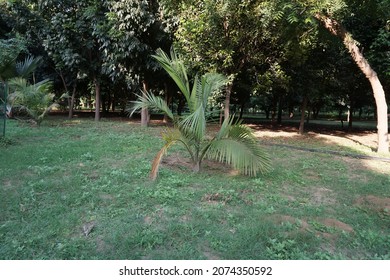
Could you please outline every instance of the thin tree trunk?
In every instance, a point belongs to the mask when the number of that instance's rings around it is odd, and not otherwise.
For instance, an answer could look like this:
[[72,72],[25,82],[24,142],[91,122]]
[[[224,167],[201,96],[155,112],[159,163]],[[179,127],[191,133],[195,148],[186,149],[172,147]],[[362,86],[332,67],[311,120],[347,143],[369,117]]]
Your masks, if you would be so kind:
[[229,83],[226,87],[225,105],[224,110],[224,119],[228,119],[230,115],[230,99],[232,91],[233,84],[231,83]]
[[95,87],[95,121],[100,121],[100,110],[101,96],[100,87],[100,83],[96,77],[95,75],[94,79]]
[[279,95],[278,106],[277,120],[277,124],[282,124],[282,117],[283,109],[282,102],[283,104],[283,99],[282,94],[280,97]]
[[240,119],[244,118],[243,117],[245,106],[245,102],[242,102],[240,108]]
[[307,98],[306,94],[303,100],[301,111],[301,116],[299,128],[298,134],[303,135],[304,133],[305,116],[305,113],[308,101],[308,96]]
[[72,94],[70,98],[69,108],[69,112],[68,117],[69,119],[73,118],[74,107],[76,91],[77,87],[77,83],[75,82],[74,81],[73,87]]
[[[141,111],[141,126],[146,127],[148,126],[149,122],[149,114],[148,109],[144,108]],[[145,92],[147,92],[148,88],[147,82],[144,79],[143,81],[143,95],[145,98]]]
[[351,131],[353,123],[353,110],[352,106],[351,106],[348,111],[348,131]]
[[386,100],[384,91],[376,72],[372,68],[359,49],[351,34],[338,22],[326,16],[319,14],[315,14],[316,18],[324,24],[325,28],[329,30],[332,34],[341,38],[344,44],[351,54],[353,59],[369,81],[371,85],[376,104],[377,112],[378,148],[377,152],[389,153],[388,121],[388,113]]

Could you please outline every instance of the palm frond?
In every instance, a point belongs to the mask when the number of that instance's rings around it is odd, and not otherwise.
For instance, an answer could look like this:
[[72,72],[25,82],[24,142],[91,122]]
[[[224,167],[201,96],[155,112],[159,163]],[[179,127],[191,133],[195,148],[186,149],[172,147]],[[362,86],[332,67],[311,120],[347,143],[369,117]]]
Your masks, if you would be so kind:
[[157,55],[151,56],[156,59],[163,68],[175,82],[186,99],[187,102],[190,103],[190,97],[191,93],[190,88],[187,72],[183,63],[178,57],[173,48],[171,50],[171,59],[165,52],[160,49],[157,50]]
[[194,135],[198,142],[202,140],[204,138],[206,131],[206,122],[205,109],[203,106],[199,106],[195,111],[183,117],[179,120],[179,126],[181,130],[189,132]]
[[30,74],[34,72],[41,64],[43,60],[42,57],[37,57],[35,58],[31,56],[27,57],[26,57],[24,61],[20,61],[16,63],[16,70],[19,76],[24,78],[28,78]]
[[8,101],[12,107],[18,108],[27,112],[27,114],[39,123],[55,105],[53,101],[54,97],[54,94],[50,92],[52,88],[52,82],[47,79],[35,84],[30,85],[25,78],[17,77],[19,78],[14,78],[9,81],[10,90],[11,94],[9,96]]
[[[228,118],[225,118],[218,132],[215,137],[215,139],[219,140],[223,138],[228,136],[233,124],[235,117],[236,116],[232,115]],[[240,125],[241,123],[241,121],[239,121],[234,124],[236,125]]]
[[139,100],[132,102],[132,106],[128,107],[126,111],[131,115],[136,111],[147,108],[150,109],[159,111],[165,113],[169,118],[173,120],[174,116],[171,110],[166,102],[160,97],[153,95],[153,94],[146,91],[142,91],[143,95],[137,95]]
[[222,138],[216,139],[211,143],[206,155],[209,158],[232,165],[235,168],[241,170],[245,175],[255,176],[259,173],[265,173],[271,169],[269,156],[260,148],[251,131],[247,126],[241,125],[232,125],[227,135]]
[[176,129],[168,129],[163,132],[162,137],[165,143],[164,145],[159,151],[156,155],[153,161],[150,176],[151,179],[154,180],[157,178],[159,168],[163,157],[171,146],[178,142],[182,143],[189,152],[192,158],[194,157],[193,153],[191,149],[191,145],[188,143],[188,139],[186,137],[180,130]]
[[205,104],[207,104],[209,96],[214,93],[217,91],[228,82],[228,80],[224,75],[217,73],[206,73],[202,78],[202,90]]
[[153,161],[150,176],[151,179],[154,180],[157,178],[159,168],[163,157],[167,152],[170,146],[174,144],[174,141],[173,141],[165,144],[156,155]]

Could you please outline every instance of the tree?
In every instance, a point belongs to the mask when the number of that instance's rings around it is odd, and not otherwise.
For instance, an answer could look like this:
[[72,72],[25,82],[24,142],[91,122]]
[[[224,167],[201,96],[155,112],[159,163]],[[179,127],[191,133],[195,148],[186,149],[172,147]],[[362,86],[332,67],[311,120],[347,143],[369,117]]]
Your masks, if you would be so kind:
[[[108,8],[109,12],[106,15],[108,28],[108,32],[102,43],[102,50],[104,54],[104,61],[103,68],[113,81],[120,79],[125,79],[137,85],[130,85],[134,88],[142,87],[145,92],[149,89],[151,82],[158,71],[160,70],[156,62],[150,56],[159,48],[168,49],[171,44],[170,34],[166,29],[166,23],[168,20],[165,16],[161,7],[158,1],[134,0],[123,0],[121,1],[108,1]],[[149,114],[145,108],[141,113],[141,124],[147,127],[149,119]]]
[[20,38],[14,38],[12,39],[0,39],[0,62],[1,60],[0,69],[0,81],[4,82],[9,79],[13,77],[17,76],[17,59],[20,53],[26,50],[25,42]]
[[328,30],[333,34],[341,38],[344,44],[351,54],[353,59],[369,81],[371,85],[376,103],[377,111],[378,146],[378,152],[382,152],[389,153],[388,121],[388,109],[385,94],[381,83],[376,72],[372,68],[367,60],[366,60],[352,36],[339,22],[325,15],[316,14],[316,18],[321,21]]
[[250,1],[228,0],[215,1],[211,0],[203,1],[193,0],[191,1],[182,1],[182,8],[179,16],[181,20],[176,35],[179,49],[187,58],[195,69],[205,72],[210,71],[216,71],[223,74],[229,78],[229,82],[225,89],[224,112],[225,118],[229,118],[230,99],[235,80],[242,70],[251,68],[251,66],[264,63],[266,59],[266,51],[275,41],[272,30],[272,25],[268,25],[271,20],[264,12],[264,7],[259,6],[261,1]]
[[[385,94],[381,83],[377,74],[371,66],[368,60],[364,57],[363,53],[359,48],[359,43],[354,39],[352,34],[343,26],[342,21],[347,19],[353,14],[353,10],[357,5],[361,5],[361,1],[356,1],[352,0],[348,1],[338,0],[337,1],[325,0],[319,1],[298,0],[294,1],[279,1],[280,8],[285,12],[290,23],[301,22],[305,22],[313,24],[313,19],[315,19],[332,34],[341,39],[344,45],[350,53],[352,58],[361,71],[367,78],[371,85],[377,109],[377,122],[378,152],[389,153],[388,120],[388,112]],[[374,0],[369,0],[365,5],[370,8],[383,2]]]
[[219,131],[211,139],[206,136],[206,128],[207,122],[213,113],[208,106],[208,101],[212,94],[223,86],[228,81],[223,75],[215,73],[207,73],[199,77],[195,76],[194,83],[192,89],[190,87],[187,71],[183,63],[173,50],[171,52],[171,58],[160,49],[154,57],[176,83],[184,97],[187,103],[190,113],[186,116],[178,116],[174,115],[169,107],[163,99],[145,91],[134,104],[132,112],[144,108],[156,109],[163,112],[174,122],[174,129],[167,129],[163,135],[165,144],[157,154],[152,165],[151,178],[156,179],[158,171],[162,158],[167,151],[173,144],[178,143],[184,145],[191,157],[194,172],[199,172],[202,160],[206,157],[233,165],[233,167],[239,169],[245,174],[256,176],[260,172],[265,172],[270,169],[270,161],[268,155],[261,150],[255,138],[250,129],[239,122],[234,122],[234,117],[225,118],[225,119]]
[[68,81],[73,85],[72,100],[74,100],[75,87],[78,79],[87,75],[93,86],[95,94],[95,120],[100,121],[101,93],[101,81],[104,74],[102,69],[103,61],[103,57],[102,45],[105,40],[107,29],[107,25],[105,16],[108,11],[106,5],[106,1],[89,0],[87,1],[63,0],[45,1],[38,7],[38,13],[42,14],[46,19],[47,26],[41,31],[45,38],[43,43],[49,55],[54,62],[58,72],[63,80],[64,87],[67,88]]

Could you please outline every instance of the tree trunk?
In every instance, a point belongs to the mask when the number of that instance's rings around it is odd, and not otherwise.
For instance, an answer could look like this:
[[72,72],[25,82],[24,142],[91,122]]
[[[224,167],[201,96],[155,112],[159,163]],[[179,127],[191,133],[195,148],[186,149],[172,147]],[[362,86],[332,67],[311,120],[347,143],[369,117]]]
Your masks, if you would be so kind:
[[245,106],[245,102],[242,102],[240,108],[240,119],[244,118],[243,117]]
[[351,131],[352,130],[353,120],[353,110],[352,106],[351,106],[348,111],[348,131]]
[[332,34],[341,38],[344,44],[351,54],[352,58],[369,81],[371,85],[376,104],[377,112],[377,127],[378,133],[377,137],[378,141],[378,147],[377,152],[389,153],[388,121],[388,113],[386,100],[384,91],[376,72],[373,70],[368,62],[360,51],[356,43],[352,37],[340,23],[326,16],[319,14],[315,14],[317,19],[324,24],[325,28],[329,30]]
[[283,97],[281,96],[279,97],[278,106],[277,120],[277,124],[282,124],[282,120],[283,106]]
[[200,167],[201,163],[198,159],[195,163],[194,161],[194,164],[192,168],[193,172],[198,173],[200,171]]
[[229,83],[226,87],[225,105],[224,110],[224,119],[228,119],[230,115],[230,100],[233,84],[231,83]]
[[78,83],[74,82],[73,87],[72,94],[70,98],[69,107],[69,112],[68,117],[69,119],[73,118],[73,114],[74,108],[75,98],[77,86],[77,84]]
[[[148,109],[144,108],[141,111],[141,126],[146,127],[148,126],[149,122],[149,114]],[[143,95],[145,98],[145,91],[146,93],[148,89],[148,85],[146,81],[144,79],[143,82]]]
[[298,134],[303,135],[304,133],[305,116],[306,109],[308,101],[308,96],[307,98],[306,94],[303,100],[301,111],[301,116],[299,128]]
[[95,89],[95,121],[100,121],[100,110],[101,96],[100,87],[100,83],[96,77],[94,77]]

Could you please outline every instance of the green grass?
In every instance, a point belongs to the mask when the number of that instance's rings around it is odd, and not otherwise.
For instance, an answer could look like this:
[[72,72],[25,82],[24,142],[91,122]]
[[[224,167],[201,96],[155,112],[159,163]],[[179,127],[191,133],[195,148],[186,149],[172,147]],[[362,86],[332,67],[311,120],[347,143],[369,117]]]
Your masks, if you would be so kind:
[[[185,152],[178,147],[168,154],[170,161],[162,166],[158,180],[154,182],[149,180],[150,162],[162,143],[159,137],[162,127],[141,128],[138,124],[106,120],[99,123],[81,119],[69,120],[51,118],[37,128],[11,121],[7,123],[7,138],[0,142],[0,259],[390,259],[390,172],[380,173],[367,166],[364,161],[323,154],[316,154],[272,146],[263,147],[274,157],[272,173],[256,178],[241,176],[224,167],[206,162],[202,172],[198,174],[190,173],[185,164]],[[307,140],[306,146],[318,147],[320,139]],[[83,233],[83,227],[89,224],[95,225],[87,235]],[[330,149],[345,149],[326,143],[320,143]],[[285,144],[294,144],[296,140],[285,138]]]

